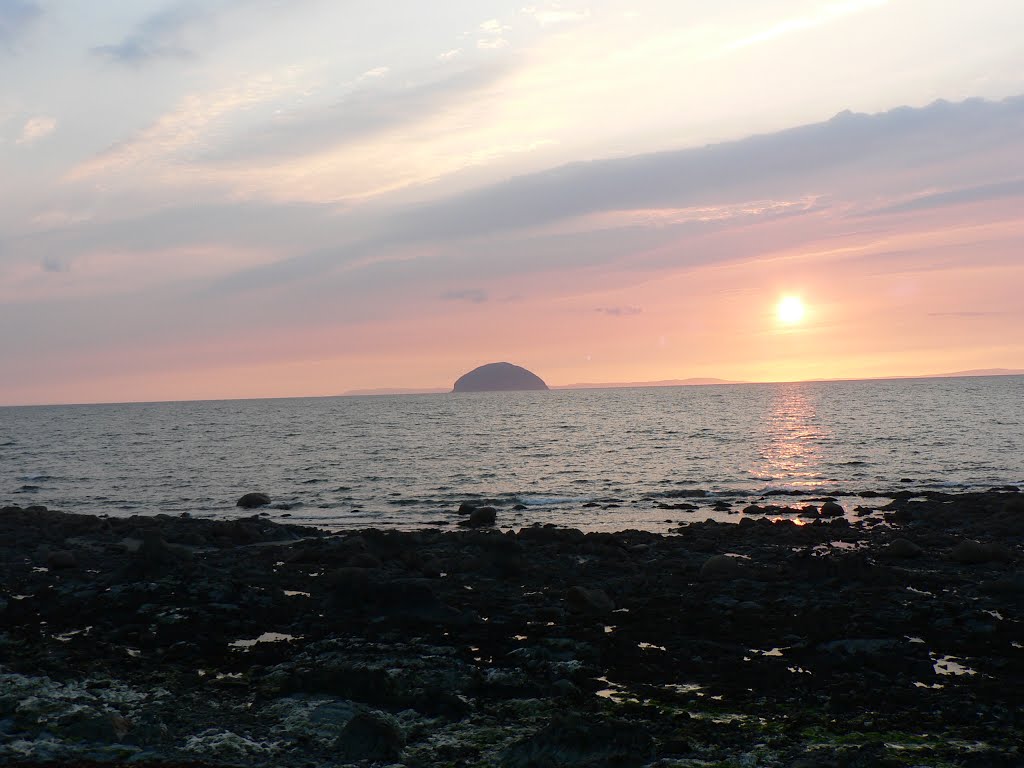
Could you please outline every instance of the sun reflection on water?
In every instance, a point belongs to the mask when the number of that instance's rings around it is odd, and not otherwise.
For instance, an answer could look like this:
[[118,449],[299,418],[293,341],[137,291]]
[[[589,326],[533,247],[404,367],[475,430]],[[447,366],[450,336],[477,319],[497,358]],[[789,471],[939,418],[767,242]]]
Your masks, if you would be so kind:
[[759,457],[761,463],[754,471],[755,475],[773,483],[796,487],[806,487],[818,485],[822,481],[823,445],[830,436],[829,430],[822,425],[817,413],[815,398],[807,388],[799,385],[779,386],[774,391],[764,418]]

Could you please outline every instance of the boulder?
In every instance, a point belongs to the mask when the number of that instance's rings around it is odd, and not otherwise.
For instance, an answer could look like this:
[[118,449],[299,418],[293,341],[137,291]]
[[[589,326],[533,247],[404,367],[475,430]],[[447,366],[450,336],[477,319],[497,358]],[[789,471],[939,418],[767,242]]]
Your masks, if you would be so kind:
[[374,713],[358,713],[345,726],[335,742],[335,746],[344,762],[365,760],[393,762],[399,760],[406,740],[400,728],[394,720],[382,714]]
[[883,550],[883,554],[889,557],[903,559],[919,557],[922,553],[922,548],[916,544],[904,538],[898,538],[889,543]]
[[487,527],[495,525],[496,521],[496,511],[495,507],[485,506],[473,509],[468,518],[468,523],[470,527]]
[[236,506],[247,509],[251,509],[266,506],[271,504],[271,499],[268,495],[263,493],[254,492],[245,494],[236,502]]
[[647,764],[653,756],[654,744],[652,737],[642,726],[626,721],[604,721],[592,718],[584,719],[575,714],[557,717],[540,731],[509,746],[501,753],[500,764],[505,768],[534,768],[538,766],[594,768],[598,766],[625,768]]
[[58,550],[50,552],[46,559],[47,567],[54,569],[66,569],[78,567],[77,559],[73,552],[65,550]]
[[1010,552],[1005,546],[995,543],[981,543],[971,540],[964,540],[955,546],[951,552],[952,559],[962,564],[982,564],[992,562],[1009,560],[1013,557]]
[[820,506],[820,515],[826,517],[836,517],[844,515],[845,511],[843,507],[833,500],[827,500]]
[[604,590],[597,588],[589,588],[574,586],[568,589],[566,593],[566,600],[571,608],[576,611],[598,615],[610,614],[615,608],[614,603]]
[[739,577],[743,568],[738,558],[728,556],[723,554],[713,555],[704,562],[700,570],[700,576],[705,579],[727,579]]

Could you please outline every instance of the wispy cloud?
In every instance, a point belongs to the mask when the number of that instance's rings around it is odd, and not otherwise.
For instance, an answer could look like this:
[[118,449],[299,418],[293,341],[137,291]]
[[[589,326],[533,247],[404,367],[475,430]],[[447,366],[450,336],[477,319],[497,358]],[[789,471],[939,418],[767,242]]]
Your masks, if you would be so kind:
[[484,291],[480,289],[464,289],[460,290],[453,290],[444,292],[441,296],[442,299],[448,301],[456,301],[480,304],[488,301],[488,294]]
[[271,121],[259,126],[249,126],[202,154],[203,162],[247,162],[312,154],[406,124],[416,123],[494,83],[508,71],[509,61],[491,61],[471,67],[461,65],[455,70],[438,65],[435,72],[417,81],[387,82],[388,67],[379,67],[366,73],[357,80],[353,90],[335,103],[324,107],[299,109],[282,112]]
[[57,119],[47,116],[37,116],[28,120],[23,127],[20,135],[16,143],[22,145],[28,145],[47,137],[55,131],[57,126]]
[[205,137],[208,129],[218,121],[243,108],[264,102],[291,91],[304,75],[300,69],[288,72],[259,75],[239,85],[204,94],[195,94],[185,97],[175,110],[164,115],[138,134],[110,148],[73,168],[66,177],[71,181],[78,181],[111,172],[142,166],[172,157],[183,150],[196,147]]
[[968,318],[991,317],[1000,316],[1006,313],[1001,312],[985,311],[951,311],[949,312],[932,312],[928,313],[928,317],[957,317]]
[[204,7],[192,2],[177,2],[145,18],[129,33],[120,42],[96,47],[92,50],[97,55],[119,63],[134,66],[144,65],[160,59],[189,57],[193,54],[186,41],[189,30],[206,17],[212,10],[222,6],[223,2],[214,2],[210,7]]
[[532,18],[542,27],[583,21],[590,17],[590,10],[586,8],[578,10],[567,9],[558,4],[553,4],[545,7],[535,6],[529,6],[522,8],[522,13]]
[[633,306],[612,306],[608,307],[599,307],[594,311],[608,316],[617,317],[626,317],[639,315],[643,311],[641,307]]
[[42,7],[39,3],[26,0],[0,0],[0,48],[10,47],[43,13]]
[[848,0],[843,2],[833,2],[819,8],[816,12],[783,20],[761,31],[734,41],[726,47],[726,51],[734,51],[754,45],[771,41],[795,33],[806,31],[854,14],[888,5],[889,0]]

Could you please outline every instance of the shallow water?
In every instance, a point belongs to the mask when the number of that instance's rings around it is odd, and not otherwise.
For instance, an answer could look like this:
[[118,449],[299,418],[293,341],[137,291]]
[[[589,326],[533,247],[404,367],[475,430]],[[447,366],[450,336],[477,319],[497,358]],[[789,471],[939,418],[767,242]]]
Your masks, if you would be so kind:
[[[233,507],[240,494],[258,489],[291,506],[290,519],[335,527],[366,526],[422,527],[432,521],[455,519],[452,513],[462,500],[480,498],[498,501],[500,524],[559,523],[588,529],[667,528],[666,520],[737,518],[707,509],[716,497],[742,504],[770,489],[798,489],[838,495],[864,490],[925,489],[975,489],[1024,482],[1024,377],[999,377],[404,396],[350,397],[109,405],[0,408],[0,503],[39,504],[70,511],[123,515],[161,512],[230,517],[251,514]],[[651,499],[697,504],[696,511],[656,509]],[[707,499],[670,496],[697,489],[709,492]],[[516,502],[527,508],[513,514]]]

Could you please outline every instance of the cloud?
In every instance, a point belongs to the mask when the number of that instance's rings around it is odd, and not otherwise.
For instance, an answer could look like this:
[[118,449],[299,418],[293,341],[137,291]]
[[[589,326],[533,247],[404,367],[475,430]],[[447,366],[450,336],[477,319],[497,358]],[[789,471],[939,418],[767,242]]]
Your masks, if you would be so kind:
[[516,178],[404,213],[396,230],[407,237],[447,238],[477,236],[507,230],[546,225],[563,219],[601,212],[644,208],[706,206],[776,198],[794,199],[810,195],[871,192],[884,197],[905,196],[907,183],[934,187],[935,182],[969,178],[962,167],[968,155],[975,158],[979,176],[991,178],[994,172],[1017,177],[1024,173],[1024,96],[997,102],[970,100],[956,104],[938,102],[920,109],[901,108],[873,115],[844,112],[828,121],[716,145],[619,158],[576,163]]
[[62,273],[70,271],[70,264],[65,260],[55,255],[50,254],[44,257],[40,264],[42,271],[52,273]]
[[192,2],[177,2],[145,18],[127,35],[118,43],[99,46],[93,49],[94,54],[112,61],[131,66],[141,66],[158,60],[172,58],[188,58],[194,54],[185,43],[189,30],[215,9],[224,4],[216,1],[210,7],[204,8]]
[[843,2],[833,2],[820,8],[816,13],[786,19],[752,35],[737,40],[727,46],[726,51],[732,51],[758,44],[768,42],[793,33],[805,31],[830,23],[843,17],[885,6],[889,0],[847,0]]
[[[828,121],[718,145],[572,164],[524,176],[431,203],[382,211],[375,220],[364,219],[368,235],[341,247],[317,249],[248,274],[233,276],[217,290],[246,291],[317,276],[357,263],[366,281],[472,279],[591,267],[630,257],[635,267],[652,270],[733,260],[738,256],[727,238],[703,243],[700,248],[669,247],[676,240],[735,230],[739,239],[752,222],[780,221],[802,216],[824,228],[838,216],[855,215],[865,200],[906,199],[910,191],[950,185],[975,173],[991,177],[995,168],[1015,178],[1024,174],[1024,97],[997,102],[937,103],[921,109],[902,108],[874,115],[844,113]],[[444,244],[443,255],[374,262],[375,255]],[[654,227],[644,221],[652,211],[669,211]]]
[[48,136],[53,133],[57,126],[57,121],[55,118],[46,116],[38,116],[30,119],[26,122],[16,143],[23,145],[29,145]]
[[72,168],[66,176],[68,181],[78,181],[114,171],[132,169],[171,158],[186,150],[192,150],[203,141],[211,127],[241,109],[269,101],[293,90],[305,75],[300,71],[286,71],[255,76],[237,85],[209,93],[188,95],[181,101],[176,109],[162,116],[149,126],[134,136],[109,148]]
[[587,19],[590,15],[590,9],[576,10],[568,10],[555,5],[545,8],[534,6],[523,7],[522,13],[534,19],[540,26],[545,27],[554,25],[579,22]]
[[1006,314],[1002,312],[984,311],[953,311],[949,312],[932,312],[928,313],[928,317],[967,317],[972,318],[1001,316]]
[[492,85],[509,71],[512,62],[500,60],[472,67],[464,67],[455,72],[439,67],[443,75],[410,84],[406,83],[384,84],[381,77],[387,68],[379,68],[378,76],[360,78],[366,82],[330,107],[287,112],[261,127],[248,127],[237,135],[231,135],[220,145],[203,154],[200,160],[209,163],[255,161],[312,154],[426,118],[473,93]]
[[465,289],[457,290],[447,291],[441,295],[442,299],[448,301],[457,301],[478,304],[488,301],[488,294],[484,291],[480,289]]
[[32,24],[43,12],[40,4],[26,0],[0,0],[0,47],[10,47],[22,35],[29,29]]
[[864,212],[862,216],[876,216],[932,209],[968,203],[985,202],[1024,196],[1024,178],[924,194],[906,201]]
[[595,311],[599,313],[614,317],[625,317],[638,315],[642,313],[642,308],[634,306],[613,306],[609,307],[598,307]]

